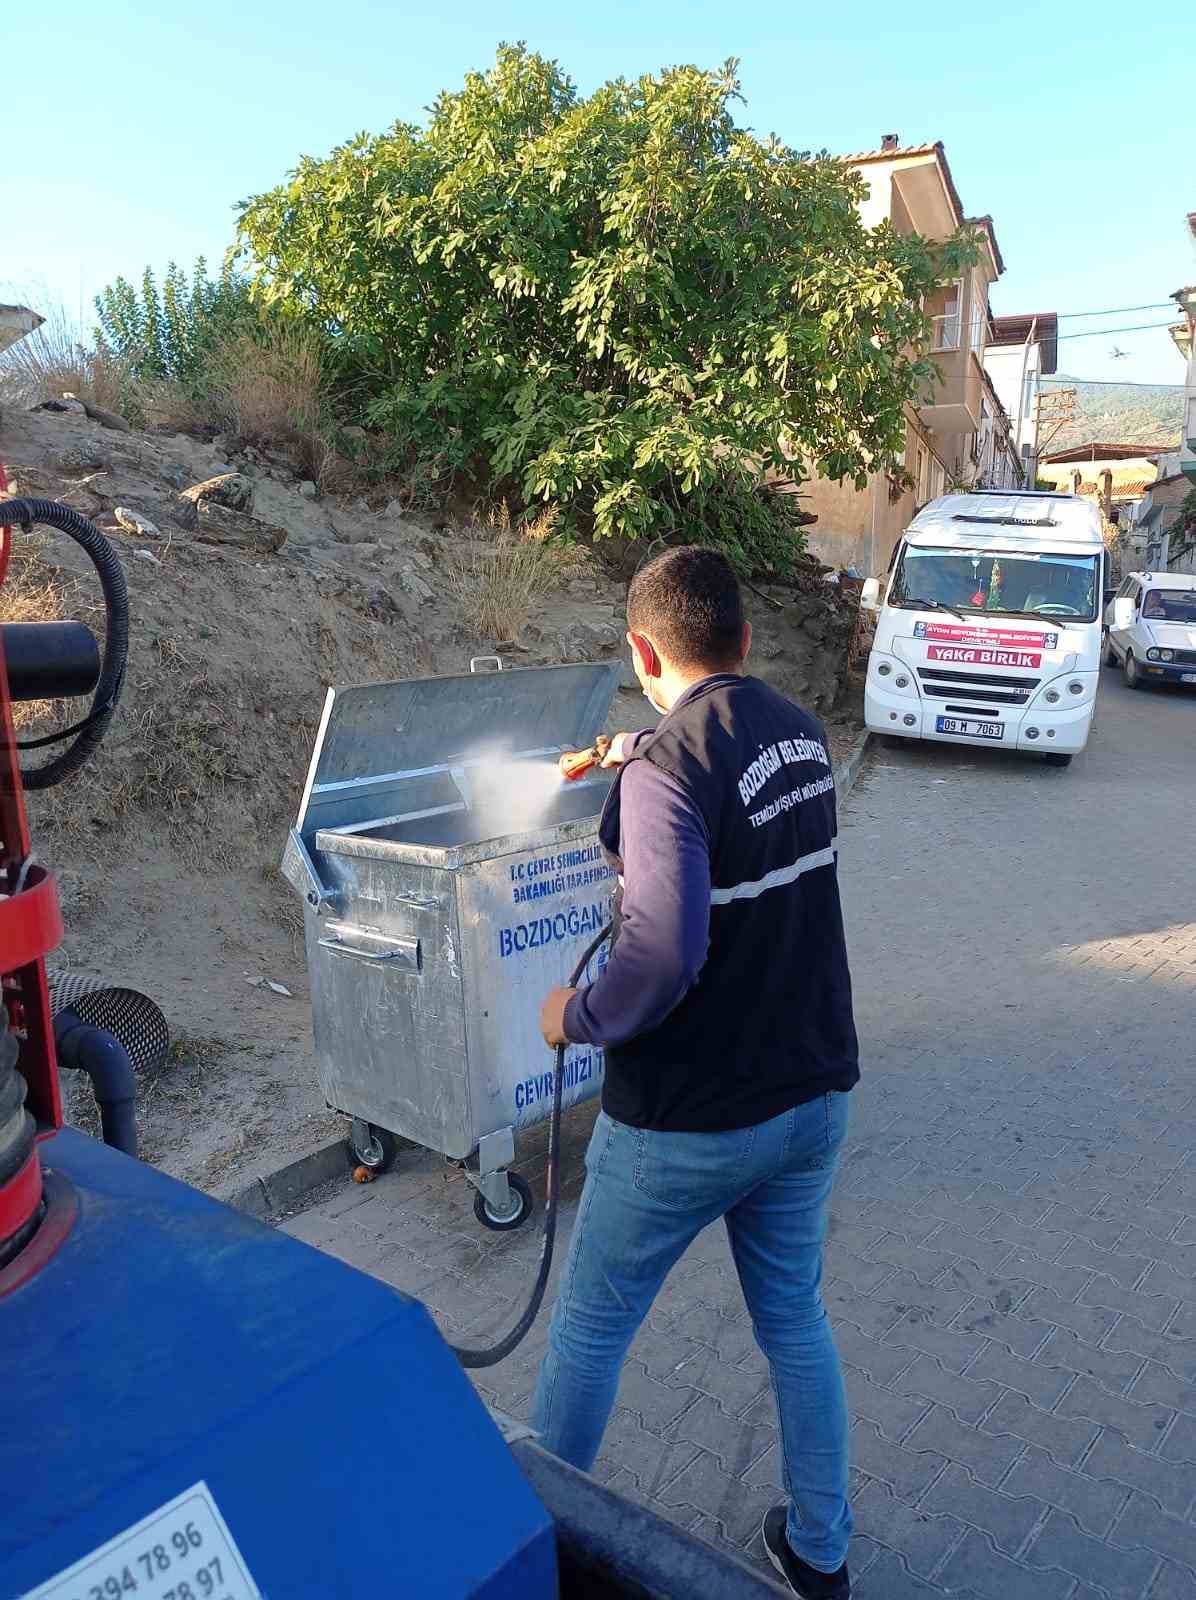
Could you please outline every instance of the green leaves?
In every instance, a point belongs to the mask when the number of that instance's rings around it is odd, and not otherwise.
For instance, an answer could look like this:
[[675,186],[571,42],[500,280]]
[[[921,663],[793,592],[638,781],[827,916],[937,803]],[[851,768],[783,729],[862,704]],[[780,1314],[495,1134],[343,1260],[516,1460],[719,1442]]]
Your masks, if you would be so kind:
[[[557,65],[517,45],[502,45],[492,68],[437,98],[425,130],[399,124],[382,137],[361,136],[320,161],[305,159],[282,185],[243,204],[239,231],[256,267],[255,293],[270,305],[319,324],[342,347],[372,422],[393,432],[397,446],[488,471],[527,502],[556,501],[563,529],[601,537],[712,536],[749,564],[783,566],[802,547],[793,498],[760,493],[762,471],[858,479],[897,458],[904,446],[904,409],[925,376],[923,300],[945,270],[929,244],[860,222],[861,179],[833,159],[803,155],[736,127],[729,106],[740,96],[734,61],[713,73],[685,65],[633,80],[616,79],[584,98]],[[953,271],[967,240],[948,247]]]
[[238,275],[229,259],[217,279],[211,278],[201,256],[190,278],[174,263],[170,263],[160,289],[150,268],[146,267],[139,292],[121,276],[95,299],[97,342],[128,362],[135,378],[171,380],[190,388],[201,380],[206,361],[217,339],[253,321],[248,282]]

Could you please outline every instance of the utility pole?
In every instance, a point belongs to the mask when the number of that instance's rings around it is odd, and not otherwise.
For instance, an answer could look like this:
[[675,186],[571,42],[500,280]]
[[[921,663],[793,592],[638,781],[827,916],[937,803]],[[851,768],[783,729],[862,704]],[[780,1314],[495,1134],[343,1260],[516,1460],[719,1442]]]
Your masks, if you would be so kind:
[[1075,388],[1065,388],[1046,393],[1040,390],[1036,397],[1034,410],[1035,432],[1034,460],[1037,465],[1040,450],[1045,453],[1064,428],[1074,420],[1077,392]]

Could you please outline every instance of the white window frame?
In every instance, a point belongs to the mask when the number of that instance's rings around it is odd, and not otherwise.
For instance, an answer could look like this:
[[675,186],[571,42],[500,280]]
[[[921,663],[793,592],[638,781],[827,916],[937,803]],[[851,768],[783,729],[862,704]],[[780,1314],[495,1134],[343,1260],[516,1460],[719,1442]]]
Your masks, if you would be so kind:
[[[932,353],[949,353],[959,350],[963,329],[963,279],[953,283],[954,300],[947,299],[947,309],[932,318]],[[953,303],[954,310],[949,309]]]
[[978,360],[982,360],[985,343],[985,338],[988,310],[986,290],[982,279],[974,276],[971,283],[972,297],[969,320],[969,347],[976,355]]

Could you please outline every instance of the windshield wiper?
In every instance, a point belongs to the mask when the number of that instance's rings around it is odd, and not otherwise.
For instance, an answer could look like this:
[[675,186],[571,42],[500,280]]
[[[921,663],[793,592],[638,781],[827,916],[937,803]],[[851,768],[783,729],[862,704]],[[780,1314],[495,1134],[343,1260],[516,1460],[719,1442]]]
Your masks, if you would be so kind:
[[901,606],[907,608],[920,608],[941,611],[956,618],[961,622],[967,621],[959,612],[934,599],[925,597],[912,597],[896,602]]
[[999,608],[985,614],[1019,617],[1031,619],[1045,627],[1052,624],[1056,627],[1069,624],[1080,624],[1093,619],[1075,615],[1060,615],[1039,611],[1008,608]]

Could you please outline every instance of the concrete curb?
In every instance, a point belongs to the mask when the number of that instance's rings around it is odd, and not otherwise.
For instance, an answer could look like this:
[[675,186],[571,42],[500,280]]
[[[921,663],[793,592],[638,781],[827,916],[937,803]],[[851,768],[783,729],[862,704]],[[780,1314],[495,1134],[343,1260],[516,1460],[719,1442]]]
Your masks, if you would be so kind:
[[222,1198],[232,1208],[260,1219],[268,1218],[293,1206],[313,1189],[334,1178],[346,1177],[350,1169],[347,1140],[341,1139],[316,1148],[273,1173],[254,1179],[252,1183]]
[[[224,1197],[225,1203],[242,1212],[261,1219],[269,1218],[293,1206],[312,1190],[334,1178],[346,1176],[350,1166],[346,1140],[341,1139],[317,1148],[273,1173],[255,1179],[252,1183]],[[847,798],[859,777],[867,754],[871,735],[865,729],[856,740],[846,759],[836,773],[836,794],[840,804]]]
[[872,736],[866,729],[861,732],[848,756],[836,774],[836,796],[840,804],[846,800],[861,774]]

